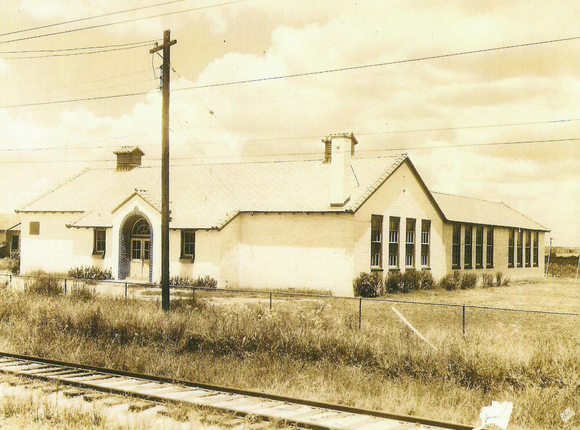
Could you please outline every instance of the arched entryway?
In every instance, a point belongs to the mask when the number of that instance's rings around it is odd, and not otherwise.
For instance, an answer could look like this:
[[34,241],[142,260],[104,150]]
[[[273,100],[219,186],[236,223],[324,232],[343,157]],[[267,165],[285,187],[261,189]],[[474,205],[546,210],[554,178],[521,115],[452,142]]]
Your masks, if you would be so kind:
[[149,219],[143,214],[139,212],[133,212],[125,217],[120,229],[119,246],[119,279],[127,279],[152,281],[153,255],[153,230]]

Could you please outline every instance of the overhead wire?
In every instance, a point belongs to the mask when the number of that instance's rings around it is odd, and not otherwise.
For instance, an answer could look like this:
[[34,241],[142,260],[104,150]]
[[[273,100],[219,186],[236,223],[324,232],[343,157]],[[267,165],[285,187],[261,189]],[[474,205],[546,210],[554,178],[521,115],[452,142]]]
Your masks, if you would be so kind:
[[22,56],[16,57],[2,57],[3,60],[15,60],[38,59],[46,58],[65,57],[77,56],[86,55],[91,55],[96,54],[113,52],[130,50],[140,48],[147,46],[147,44],[138,45],[116,48],[105,49],[89,51],[78,52],[59,54],[57,53],[41,55]]
[[143,17],[134,18],[107,23],[100,24],[79,28],[66,30],[50,33],[8,40],[0,41],[0,44],[10,43],[35,39],[39,38],[52,36],[72,33],[75,32],[95,29],[133,22],[149,19],[173,15],[183,13],[213,8],[228,5],[244,2],[248,0],[234,0],[228,2],[205,6],[198,7],[177,11],[169,12]]
[[67,21],[23,29],[7,32],[0,34],[0,37],[16,34],[59,26],[69,24],[111,16],[151,8],[162,6],[166,6],[171,4],[178,3],[182,2],[187,0],[173,0],[165,2],[152,5],[138,7],[121,11],[112,12],[99,15],[75,19]]
[[52,49],[30,50],[3,51],[0,51],[0,54],[7,54],[44,53],[54,53],[71,51],[88,50],[106,49],[111,48],[131,46],[136,45],[140,45],[153,43],[158,41],[158,39],[153,39],[155,40],[150,40],[135,42],[120,44],[116,44],[96,46],[84,47],[62,48]]
[[[580,141],[580,137],[572,138],[550,139],[538,140],[529,140],[467,144],[426,146],[410,147],[403,147],[383,149],[376,149],[358,150],[357,153],[384,152],[398,152],[412,150],[424,150],[443,149],[473,147],[483,147],[507,145],[513,145],[559,143],[563,143],[576,142]],[[178,157],[172,158],[172,161],[183,160],[193,160],[197,159],[201,160],[214,159],[237,159],[275,157],[300,156],[318,156],[316,160],[321,159],[323,155],[319,152],[296,152],[294,153],[264,154],[250,155],[226,156],[196,157]],[[17,164],[40,163],[65,162],[113,162],[113,159],[101,160],[56,160],[11,161],[0,160],[0,164]],[[161,158],[149,158],[148,161],[161,161]]]

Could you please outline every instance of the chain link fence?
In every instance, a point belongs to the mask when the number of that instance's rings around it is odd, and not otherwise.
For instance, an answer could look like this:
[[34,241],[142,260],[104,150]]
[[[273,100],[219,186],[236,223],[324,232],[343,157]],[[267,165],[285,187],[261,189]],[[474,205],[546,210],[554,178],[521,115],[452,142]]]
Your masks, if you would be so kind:
[[[253,307],[259,307],[268,312],[291,312],[310,320],[313,326],[321,324],[335,324],[370,333],[379,333],[385,330],[412,330],[426,339],[434,341],[443,340],[447,337],[465,337],[493,342],[497,339],[535,342],[540,339],[553,341],[564,340],[580,344],[578,329],[580,322],[580,313],[552,312],[453,304],[443,304],[400,300],[393,298],[358,298],[273,291],[171,287],[171,300],[195,299],[202,300],[217,306],[226,306],[230,309]],[[98,281],[88,279],[56,278],[62,294],[72,294],[85,292],[134,299],[161,300],[161,288],[159,284],[147,284],[116,280]],[[0,274],[0,283],[15,289],[26,290],[34,280],[34,276]]]

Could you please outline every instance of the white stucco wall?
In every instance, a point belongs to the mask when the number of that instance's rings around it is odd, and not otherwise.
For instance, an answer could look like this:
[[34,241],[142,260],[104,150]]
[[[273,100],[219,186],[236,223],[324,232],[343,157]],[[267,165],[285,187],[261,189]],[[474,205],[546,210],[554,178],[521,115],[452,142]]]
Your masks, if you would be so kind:
[[332,289],[335,295],[345,295],[352,296],[353,260],[353,216],[348,214],[274,214],[241,214],[241,240],[239,252],[239,284],[243,287],[261,288],[268,287]]
[[[443,222],[429,199],[407,164],[402,164],[355,214],[355,258],[354,271],[357,276],[361,272],[369,272],[371,268],[370,256],[371,246],[371,215],[383,215],[383,239],[382,243],[383,267],[383,273],[386,275],[389,268],[388,264],[389,238],[389,217],[400,217],[399,236],[399,269],[405,272],[405,253],[406,219],[411,218],[416,220],[415,233],[415,270],[430,269],[435,279],[445,275],[445,250],[443,244]],[[430,237],[430,267],[421,267],[421,220],[431,220]]]

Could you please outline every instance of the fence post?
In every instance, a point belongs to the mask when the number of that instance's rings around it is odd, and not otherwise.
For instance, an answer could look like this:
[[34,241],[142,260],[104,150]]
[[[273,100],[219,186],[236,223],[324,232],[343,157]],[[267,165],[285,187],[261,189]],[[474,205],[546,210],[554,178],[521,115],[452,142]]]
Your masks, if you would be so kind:
[[64,295],[68,294],[67,293],[67,280],[65,277],[64,282]]
[[362,297],[360,297],[359,300],[359,330],[361,329],[362,325]]
[[463,336],[465,336],[465,319],[466,307],[464,304],[462,307],[462,318],[463,332]]
[[10,285],[12,285],[12,274],[9,275],[10,279]]
[[128,298],[128,285],[126,281],[125,284],[125,298]]
[[269,303],[270,309],[271,311],[273,306],[272,299],[272,292],[270,292],[269,295]]

